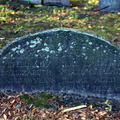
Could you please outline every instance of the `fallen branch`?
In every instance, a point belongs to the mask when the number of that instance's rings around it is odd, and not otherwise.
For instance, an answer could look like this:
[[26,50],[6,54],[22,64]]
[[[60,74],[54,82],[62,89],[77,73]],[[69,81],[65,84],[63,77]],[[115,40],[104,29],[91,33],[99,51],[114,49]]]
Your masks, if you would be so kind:
[[103,10],[109,7],[109,5],[104,7],[103,7],[96,10],[94,11],[98,11]]
[[70,108],[62,110],[62,112],[65,112],[74,110],[87,107],[86,105],[81,105],[79,106]]
[[110,5],[97,9],[92,9],[94,8],[88,9],[84,10],[86,11],[100,11],[105,9],[111,6],[108,6]]

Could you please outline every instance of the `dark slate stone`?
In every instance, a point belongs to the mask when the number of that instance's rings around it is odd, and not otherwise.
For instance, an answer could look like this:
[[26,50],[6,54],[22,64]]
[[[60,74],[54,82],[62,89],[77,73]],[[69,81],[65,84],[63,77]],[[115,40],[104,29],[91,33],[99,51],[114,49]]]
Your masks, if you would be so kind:
[[35,92],[44,91],[61,92],[72,93],[84,95],[101,96],[105,97],[110,98],[120,99],[120,49],[106,41],[93,35],[83,32],[70,29],[55,29],[46,31],[21,37],[13,41],[0,51],[0,90],[7,90],[27,92]]

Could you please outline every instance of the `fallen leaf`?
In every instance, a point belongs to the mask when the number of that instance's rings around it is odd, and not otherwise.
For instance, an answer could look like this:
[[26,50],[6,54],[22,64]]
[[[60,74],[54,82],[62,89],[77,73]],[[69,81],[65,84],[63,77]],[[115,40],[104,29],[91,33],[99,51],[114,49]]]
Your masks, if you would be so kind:
[[103,115],[107,114],[107,111],[101,111],[97,113],[101,116],[105,116]]
[[7,115],[5,114],[3,114],[4,119],[7,120]]
[[92,109],[93,107],[93,105],[89,105],[88,108]]
[[9,102],[12,104],[17,100],[14,99]]

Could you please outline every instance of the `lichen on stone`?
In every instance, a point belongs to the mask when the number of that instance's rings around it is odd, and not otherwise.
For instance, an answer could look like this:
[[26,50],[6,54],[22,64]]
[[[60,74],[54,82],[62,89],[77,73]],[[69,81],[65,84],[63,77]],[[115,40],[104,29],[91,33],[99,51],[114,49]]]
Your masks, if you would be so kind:
[[92,45],[94,43],[90,42],[89,41],[89,45]]
[[30,48],[33,48],[37,45],[35,44],[31,45],[30,44]]
[[21,54],[24,53],[24,49],[21,49],[20,52]]
[[26,45],[29,45],[29,42],[27,40]]
[[105,53],[106,53],[106,50],[102,51]]
[[42,50],[37,50],[37,54],[38,53]]
[[70,46],[71,50],[73,47],[74,46]]
[[101,47],[96,47],[96,49],[99,49]]
[[82,49],[86,49],[87,48],[83,46]]
[[35,54],[35,57],[38,57],[38,54]]
[[45,47],[47,48],[43,49],[47,52],[50,50],[49,47]]
[[32,48],[36,47],[37,44],[41,44],[42,39],[41,39],[39,37],[35,38],[35,39],[30,41],[31,45],[30,44],[30,48]]
[[47,43],[44,43],[44,46],[48,46]]
[[61,46],[61,43],[58,43],[58,47]]
[[86,54],[84,53],[81,54],[84,56],[86,56]]
[[53,54],[56,52],[52,50],[51,49],[50,53]]
[[85,58],[86,59],[88,59],[87,55]]
[[61,52],[62,50],[62,46],[59,46],[58,51]]
[[16,47],[11,49],[12,51],[16,51],[16,50],[20,49],[20,45],[19,45]]

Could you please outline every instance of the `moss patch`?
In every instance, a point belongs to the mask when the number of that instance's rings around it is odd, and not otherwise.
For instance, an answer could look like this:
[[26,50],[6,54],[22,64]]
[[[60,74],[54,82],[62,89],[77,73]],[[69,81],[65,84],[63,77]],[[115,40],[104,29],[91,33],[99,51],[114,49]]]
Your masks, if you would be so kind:
[[[54,100],[55,100],[55,97],[48,93],[40,93],[34,96],[30,96],[27,94],[23,94],[21,97],[22,100],[27,104],[32,104],[36,106],[37,107],[46,107],[44,108],[56,107],[54,106],[56,105],[52,104]],[[51,100],[52,102],[52,103],[50,102]]]

